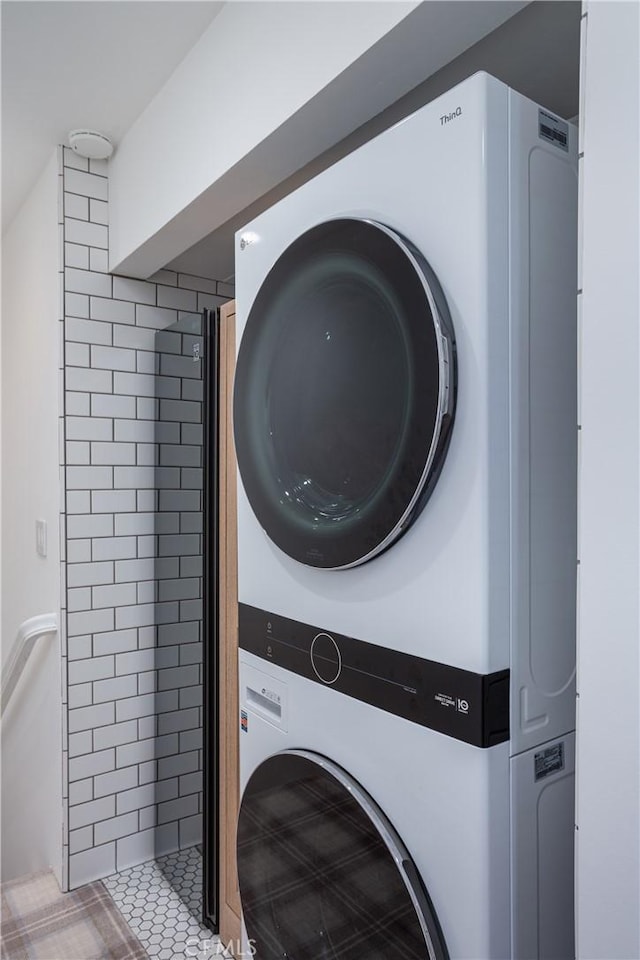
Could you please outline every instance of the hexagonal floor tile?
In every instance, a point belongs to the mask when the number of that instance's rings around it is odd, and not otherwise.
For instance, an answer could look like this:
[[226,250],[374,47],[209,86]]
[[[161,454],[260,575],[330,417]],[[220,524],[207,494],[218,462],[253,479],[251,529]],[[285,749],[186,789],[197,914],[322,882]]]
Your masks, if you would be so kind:
[[[103,881],[114,901],[149,955],[160,960],[186,960],[188,941],[193,949],[193,939],[209,942],[215,952],[213,935],[200,921],[202,886],[202,860],[199,850],[194,847],[130,868]],[[213,956],[222,957],[227,956],[221,950]]]

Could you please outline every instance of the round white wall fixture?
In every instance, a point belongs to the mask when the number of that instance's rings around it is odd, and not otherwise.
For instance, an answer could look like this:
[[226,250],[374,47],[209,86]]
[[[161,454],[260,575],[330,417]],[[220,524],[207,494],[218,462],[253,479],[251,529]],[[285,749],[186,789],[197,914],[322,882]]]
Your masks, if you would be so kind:
[[74,152],[83,157],[91,159],[107,159],[112,155],[114,147],[110,139],[99,132],[85,129],[78,129],[70,132],[68,136],[69,146]]

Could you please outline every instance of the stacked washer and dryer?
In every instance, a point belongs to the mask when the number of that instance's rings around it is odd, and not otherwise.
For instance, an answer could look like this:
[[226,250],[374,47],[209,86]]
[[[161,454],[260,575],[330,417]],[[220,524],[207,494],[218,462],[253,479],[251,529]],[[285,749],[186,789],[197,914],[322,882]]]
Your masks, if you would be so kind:
[[234,397],[234,428],[240,475],[238,508],[241,804],[238,828],[238,868],[247,953],[263,960],[416,960],[573,957],[576,497],[576,291],[577,156],[575,128],[486,74],[477,74],[347,156],[264,213],[237,235],[236,277],[239,350]]

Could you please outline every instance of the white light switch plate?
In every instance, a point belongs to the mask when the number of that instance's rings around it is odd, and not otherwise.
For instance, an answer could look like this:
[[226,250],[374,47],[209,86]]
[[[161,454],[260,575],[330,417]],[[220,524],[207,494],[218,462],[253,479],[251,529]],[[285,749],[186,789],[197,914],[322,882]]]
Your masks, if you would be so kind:
[[47,557],[47,525],[45,520],[36,520],[36,550],[38,555],[42,557]]

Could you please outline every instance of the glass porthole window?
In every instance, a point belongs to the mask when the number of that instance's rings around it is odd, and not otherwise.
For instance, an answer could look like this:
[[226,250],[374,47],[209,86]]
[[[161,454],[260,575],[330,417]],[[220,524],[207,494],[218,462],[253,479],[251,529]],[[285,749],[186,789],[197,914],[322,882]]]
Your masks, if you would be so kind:
[[258,960],[447,960],[448,953],[432,903],[404,845],[387,818],[355,780],[331,761],[313,752],[290,750],[271,756],[255,770],[246,787],[241,804],[238,827],[238,874],[244,922]]
[[240,474],[253,511],[269,537],[292,558],[314,567],[343,568],[367,561],[391,545],[409,526],[427,501],[444,461],[454,414],[456,382],[455,342],[445,298],[429,265],[406,239],[380,223],[355,219],[336,219],[311,228],[287,248],[269,272],[250,309],[239,352],[234,395],[234,430]]

